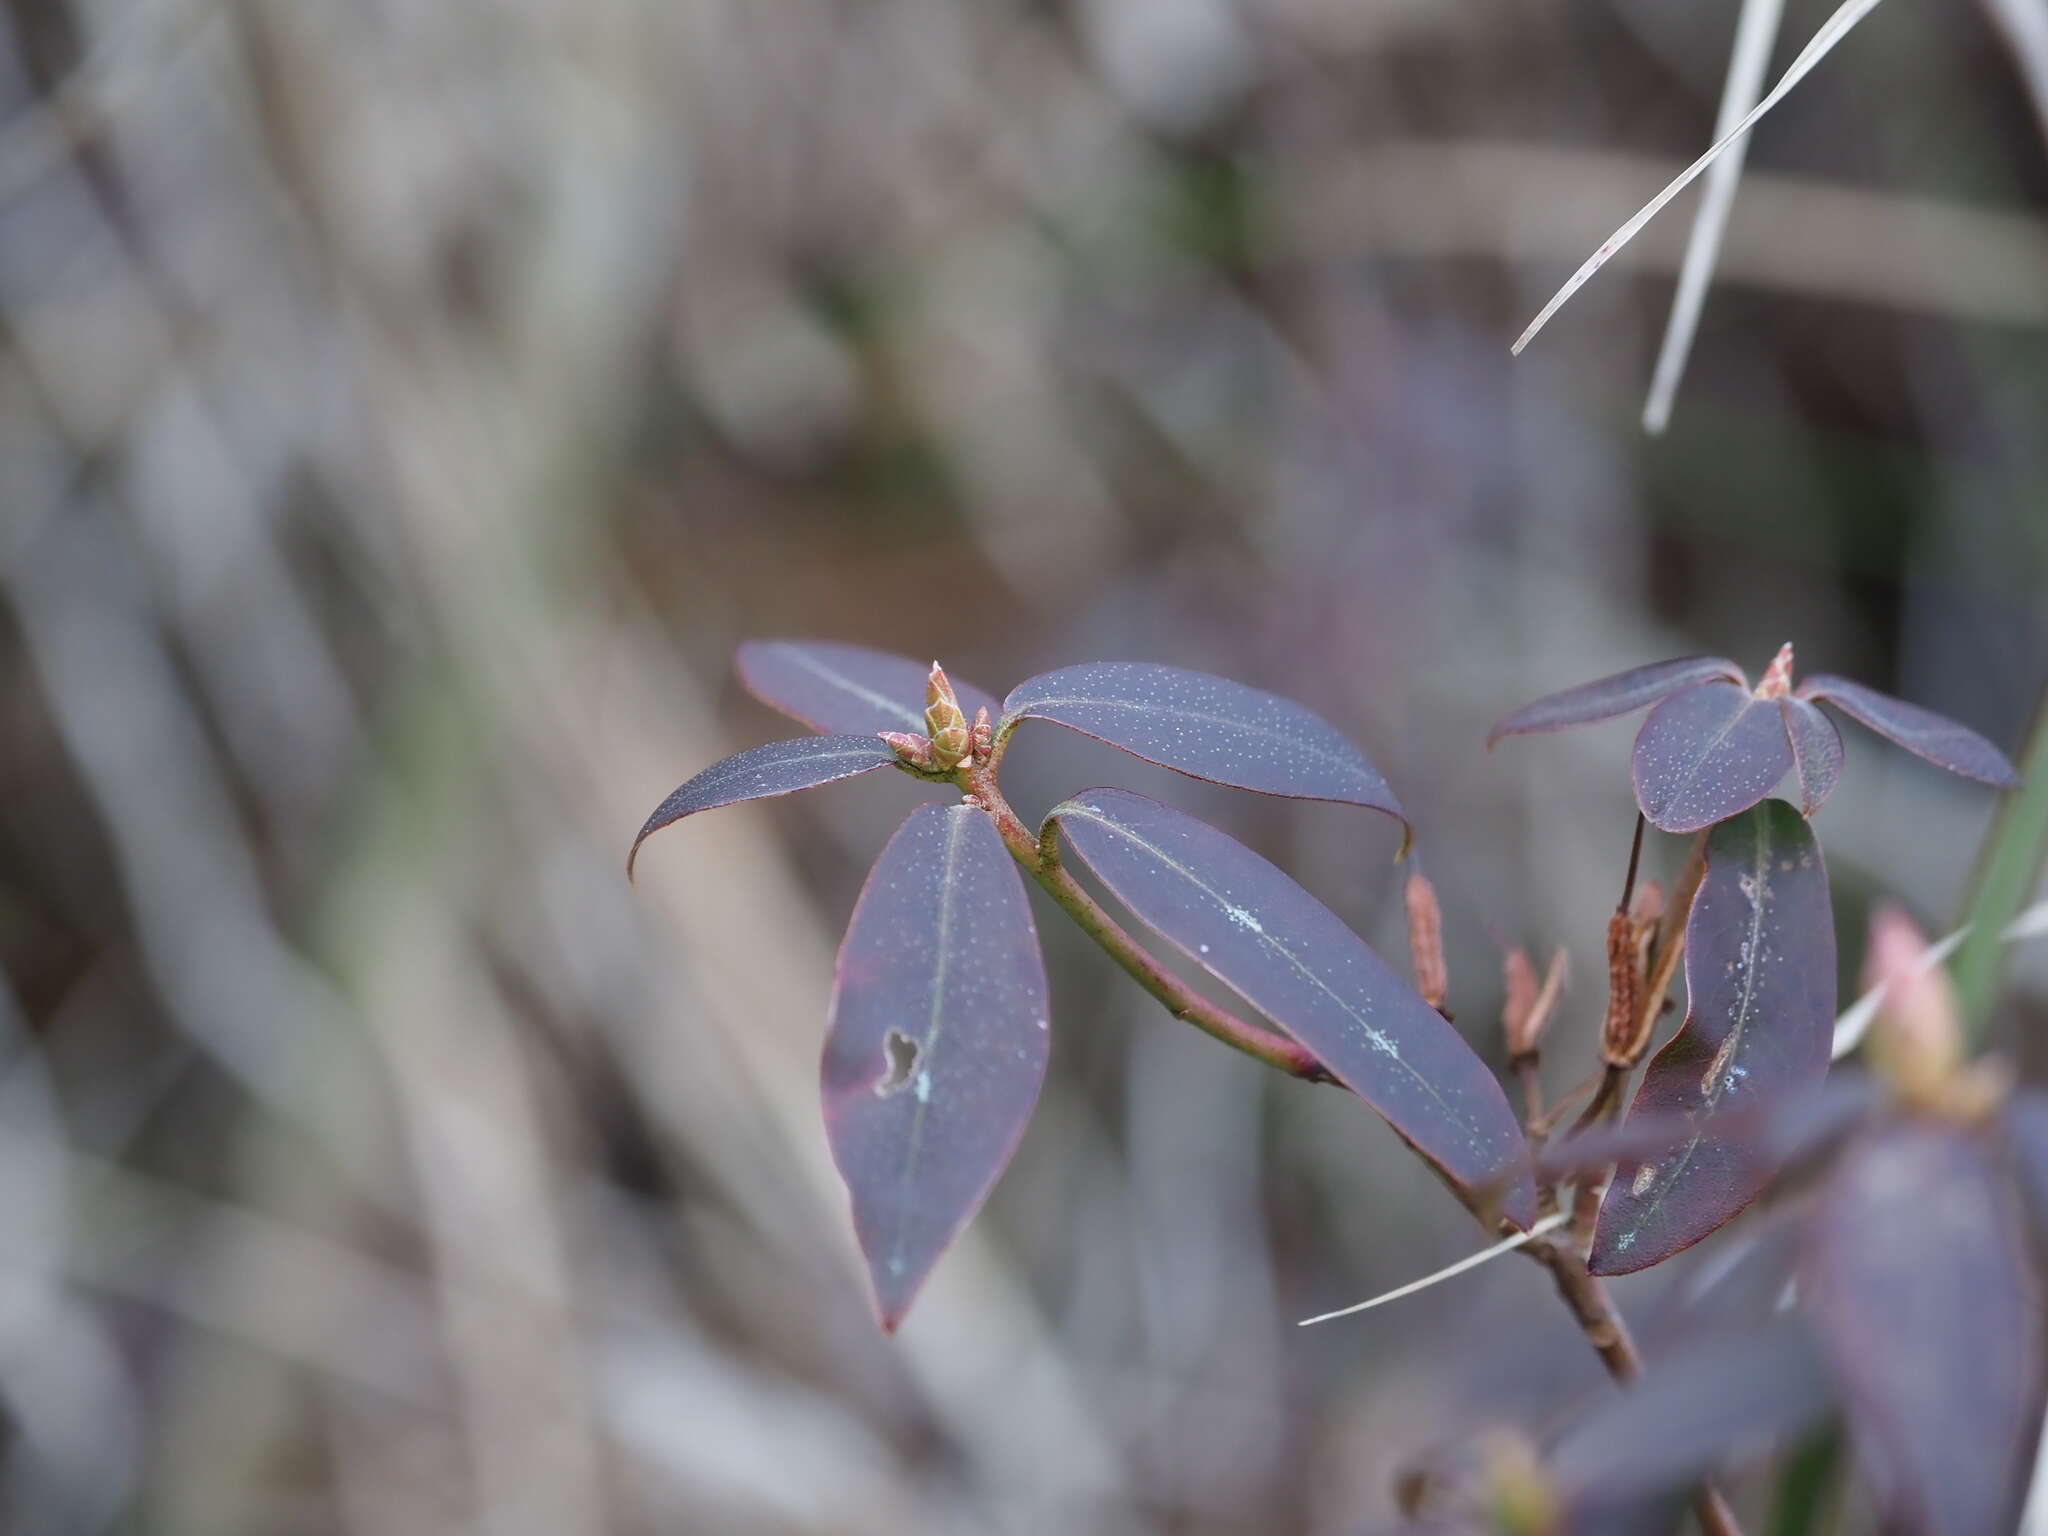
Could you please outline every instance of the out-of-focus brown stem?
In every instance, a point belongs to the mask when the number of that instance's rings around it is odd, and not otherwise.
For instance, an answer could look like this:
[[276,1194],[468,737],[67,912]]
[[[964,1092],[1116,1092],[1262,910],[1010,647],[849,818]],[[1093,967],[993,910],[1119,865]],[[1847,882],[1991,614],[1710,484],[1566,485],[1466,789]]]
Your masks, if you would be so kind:
[[[1626,1386],[1643,1375],[1642,1358],[1623,1320],[1600,1280],[1588,1272],[1583,1258],[1571,1244],[1543,1242],[1529,1245],[1530,1253],[1551,1272],[1559,1294],[1589,1344],[1615,1381]],[[1742,1536],[1742,1528],[1725,1499],[1712,1484],[1703,1484],[1694,1501],[1694,1512],[1704,1536]]]
[[1634,893],[1646,828],[1646,819],[1639,810],[1634,827],[1630,855],[1626,869],[1623,887],[1617,910],[1625,913],[1629,911]]
[[[1580,1180],[1573,1194],[1572,1219],[1558,1240],[1530,1244],[1528,1252],[1551,1272],[1557,1291],[1589,1344],[1616,1382],[1627,1385],[1644,1373],[1640,1353],[1601,1281],[1590,1273],[1585,1258],[1606,1180],[1588,1175]],[[1683,950],[1684,925],[1704,872],[1704,833],[1694,843],[1677,880],[1650,958],[1641,993],[1630,1001],[1638,1023],[1635,1039],[1646,1041]],[[1610,1062],[1604,1069],[1594,1095],[1574,1125],[1574,1132],[1596,1125],[1618,1113],[1631,1068]],[[1695,1499],[1694,1512],[1704,1536],[1742,1536],[1741,1528],[1726,1500],[1711,1483],[1703,1483]],[[1626,918],[1635,886],[1645,822],[1639,815],[1618,911]]]
[[1698,834],[1677,877],[1651,954],[1649,975],[1638,1000],[1638,1038],[1648,1039],[1684,953],[1685,925],[1705,871],[1705,833]]
[[1521,1087],[1524,1105],[1524,1126],[1532,1141],[1540,1142],[1544,1136],[1543,1123],[1545,1114],[1540,1077],[1540,1057],[1534,1051],[1514,1057],[1510,1065]]

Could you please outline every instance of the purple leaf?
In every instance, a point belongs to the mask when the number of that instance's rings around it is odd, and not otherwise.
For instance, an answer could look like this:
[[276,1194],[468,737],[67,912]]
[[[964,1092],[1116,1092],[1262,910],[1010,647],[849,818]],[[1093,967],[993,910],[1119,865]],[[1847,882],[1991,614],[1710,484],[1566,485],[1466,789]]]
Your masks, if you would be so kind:
[[1390,1121],[1402,1136],[1467,1192],[1505,1185],[1505,1214],[1524,1227],[1533,1217],[1533,1186],[1521,1161],[1524,1140],[1499,1083],[1457,1032],[1336,916],[1269,862],[1219,831],[1165,805],[1126,791],[1095,788],[1051,812],[1073,852],[1132,913],[1263,1012]]
[[1684,958],[1689,1004],[1685,1026],[1653,1060],[1631,1107],[1629,1122],[1687,1116],[1694,1131],[1663,1156],[1622,1166],[1602,1204],[1589,1263],[1594,1273],[1612,1275],[1646,1268],[1696,1242],[1732,1218],[1754,1198],[1775,1171],[1770,1149],[1749,1138],[1715,1134],[1722,1116],[1749,1116],[1814,1094],[1828,1070],[1836,999],[1835,946],[1827,879],[1819,847],[1808,824],[1786,802],[1771,800],[1713,829],[1708,838],[1706,871],[1686,924]]
[[2012,763],[1990,741],[1950,719],[1840,677],[1822,674],[1808,678],[1797,688],[1797,697],[1827,702],[1904,749],[1957,774],[2008,790],[2020,782]]
[[1666,699],[1653,710],[1635,740],[1632,774],[1638,806],[1650,823],[1668,832],[1694,832],[1749,809],[1769,794],[1794,764],[1784,717],[1772,701],[1759,700],[1738,683],[1718,681],[1693,686]]
[[2026,1197],[2036,1231],[2048,1240],[2048,1095],[2036,1090],[2024,1090],[2014,1094],[2004,1119],[2019,1175],[2020,1186]]
[[[744,686],[760,701],[821,732],[867,734],[883,731],[922,732],[928,663],[860,646],[835,643],[783,640],[746,642],[737,649],[736,668]],[[993,696],[955,676],[949,677],[959,701],[970,722],[979,708],[987,707],[993,720],[997,707]]]
[[899,764],[892,749],[875,737],[850,735],[790,739],[747,750],[714,764],[672,792],[651,815],[634,840],[627,864],[629,878],[640,846],[650,835],[691,814],[740,802],[792,793]]
[[[1784,1316],[1758,1328],[1709,1338],[1658,1364],[1641,1382],[1605,1400],[1558,1438],[1549,1461],[1566,1503],[1578,1510],[1625,1503],[1692,1486],[1733,1455],[1803,1433],[1827,1415],[1832,1397],[1826,1366],[1808,1327],[1799,1319]],[[1591,1532],[1606,1527],[1582,1520],[1570,1528]]]
[[1018,1144],[1041,1088],[1049,1047],[1046,981],[1032,919],[1019,874],[986,813],[966,806],[931,803],[916,809],[886,846],[865,884],[841,947],[821,1076],[827,1139],[852,1200],[855,1229],[869,1268],[883,1326],[893,1332],[941,1254],[984,1201]]
[[1407,820],[1381,774],[1355,746],[1319,717],[1286,698],[1206,674],[1144,663],[1095,663],[1056,670],[1022,682],[1003,703],[1003,731],[1026,718],[1044,719],[1080,731],[1139,757],[1199,779],[1272,795],[1342,802],[1372,808],[1401,820],[1406,838]]
[[1937,1536],[2004,1536],[2012,1531],[2040,1411],[2041,1347],[2039,1305],[2020,1244],[2009,1189],[1996,1160],[1978,1136],[1962,1128],[1927,1122],[1905,1124],[1857,1145],[1814,1201],[1801,1275],[1801,1293],[1848,1400],[1850,1423],[1865,1469],[1876,1477],[1902,1528]]
[[1840,778],[1844,754],[1839,732],[1825,714],[1812,704],[1793,696],[1779,699],[1785,730],[1790,742],[1801,793],[1801,811],[1810,818],[1831,795]]
[[1487,743],[1489,749],[1503,736],[1552,731],[1620,716],[1657,701],[1681,689],[1709,680],[1724,679],[1746,687],[1745,675],[1734,662],[1721,658],[1686,657],[1637,668],[1542,698],[1505,716],[1490,732]]
[[1571,1182],[1625,1162],[1634,1170],[1702,1137],[1714,1141],[1740,1142],[1756,1149],[1773,1169],[1786,1170],[1823,1158],[1867,1117],[1878,1097],[1868,1076],[1855,1073],[1829,1075],[1814,1088],[1775,1099],[1757,1098],[1740,1106],[1728,1105],[1706,1122],[1687,1110],[1657,1111],[1639,1108],[1620,1124],[1605,1124],[1559,1136],[1544,1145],[1534,1161],[1539,1178]]

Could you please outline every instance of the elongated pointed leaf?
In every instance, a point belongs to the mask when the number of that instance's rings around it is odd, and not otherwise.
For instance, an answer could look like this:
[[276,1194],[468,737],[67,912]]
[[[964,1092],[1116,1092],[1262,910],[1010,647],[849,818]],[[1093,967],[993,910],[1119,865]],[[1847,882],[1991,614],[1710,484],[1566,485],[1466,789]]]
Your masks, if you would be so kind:
[[1772,799],[1713,829],[1707,842],[1707,868],[1686,925],[1687,1018],[1681,1030],[1653,1060],[1630,1109],[1629,1122],[1688,1116],[1696,1130],[1660,1158],[1621,1166],[1601,1208],[1589,1264],[1596,1274],[1624,1274],[1657,1263],[1713,1232],[1752,1201],[1775,1169],[1769,1149],[1750,1138],[1716,1135],[1717,1119],[1767,1110],[1814,1094],[1828,1069],[1835,1012],[1835,943],[1827,880],[1819,846],[1807,824],[1789,804]]
[[1003,729],[1027,718],[1048,720],[1087,734],[1144,759],[1199,779],[1272,795],[1342,802],[1372,808],[1401,820],[1406,836],[1407,820],[1382,776],[1358,749],[1319,716],[1283,697],[1207,674],[1143,663],[1095,663],[1061,669],[1029,679],[1012,691],[1003,706]]
[[1804,700],[1788,696],[1779,701],[1800,787],[1802,813],[1811,818],[1831,794],[1840,778],[1845,755],[1838,730],[1822,711]]
[[[1695,1342],[1620,1394],[1606,1398],[1558,1438],[1549,1461],[1569,1505],[1589,1510],[1689,1488],[1738,1453],[1753,1453],[1805,1431],[1826,1416],[1834,1398],[1823,1355],[1804,1320],[1784,1316],[1754,1329],[1727,1333]],[[1589,1532],[1606,1528],[1581,1522],[1569,1528]]]
[[[759,700],[822,733],[871,734],[882,731],[922,732],[926,680],[930,664],[857,645],[809,641],[777,640],[748,642],[738,648],[735,664],[743,685]],[[980,707],[988,707],[992,720],[998,710],[993,696],[949,673],[958,700],[970,721]]]
[[1146,797],[1120,790],[1095,788],[1057,807],[1052,814],[1072,851],[1136,917],[1235,990],[1313,1054],[1457,1184],[1470,1191],[1505,1186],[1504,1212],[1525,1228],[1534,1214],[1532,1184],[1521,1162],[1523,1138],[1498,1081],[1454,1029],[1336,916],[1269,862],[1212,827]]
[[1632,712],[1684,688],[1715,679],[1744,684],[1744,674],[1733,661],[1710,657],[1685,657],[1636,668],[1539,699],[1505,716],[1487,736],[1489,749],[1503,736],[1553,731],[1612,718]]
[[883,1327],[893,1331],[945,1248],[978,1210],[1012,1156],[1037,1100],[1049,1052],[1047,989],[1035,929],[1018,872],[984,811],[933,803],[915,810],[887,845],[868,878],[841,947],[821,1076],[827,1139],[851,1196],[856,1233],[867,1261]]
[[1733,816],[1762,801],[1794,765],[1785,720],[1774,701],[1757,699],[1740,684],[1718,681],[1698,685],[1671,696],[1653,710],[1635,740],[1632,775],[1639,807],[1650,823],[1668,832],[1693,832]]
[[756,747],[719,761],[676,789],[654,811],[635,838],[626,866],[630,877],[640,845],[654,833],[691,814],[749,800],[789,794],[898,764],[892,749],[874,736],[830,736],[792,739]]
[[2009,1186],[1985,1141],[1960,1128],[1922,1122],[1898,1126],[1857,1146],[1843,1161],[1814,1204],[1801,1274],[1801,1292],[1843,1388],[1864,1468],[1880,1481],[1901,1529],[1938,1536],[2007,1536],[2013,1530],[2039,1417],[2042,1355],[2040,1317]]
[[2001,751],[1981,735],[1937,713],[1915,706],[1841,677],[1819,674],[1806,679],[1797,690],[1798,696],[1831,704],[1873,731],[1906,750],[1952,772],[2000,788],[2015,788],[2020,781],[2012,764]]

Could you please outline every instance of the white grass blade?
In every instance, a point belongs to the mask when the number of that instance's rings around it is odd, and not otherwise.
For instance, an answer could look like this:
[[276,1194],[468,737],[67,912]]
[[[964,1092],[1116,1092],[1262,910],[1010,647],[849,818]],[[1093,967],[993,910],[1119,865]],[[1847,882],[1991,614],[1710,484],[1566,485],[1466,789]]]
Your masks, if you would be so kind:
[[1297,1326],[1306,1327],[1357,1314],[1412,1295],[1488,1262],[1556,1229],[1569,1219],[1569,1212],[1561,1211],[1540,1219],[1526,1231],[1519,1233],[1422,1278],[1355,1305],[1303,1320]]
[[[1686,249],[1673,304],[1644,411],[1643,425],[1654,436],[1667,427],[1676,392],[1685,370],[1736,193],[1749,141],[1746,135],[1734,143],[1709,169]],[[1727,138],[1756,105],[1763,89],[1766,69],[1780,29],[1784,0],[1744,0],[1714,132],[1717,141]]]
[[[1881,984],[1864,994],[1838,1018],[1833,1039],[1832,1059],[1839,1060],[1854,1051],[1863,1041],[1883,1002],[1887,987]],[[2001,933],[2004,942],[2013,943],[2048,935],[2048,900],[2024,910]],[[1927,948],[1921,957],[1918,969],[1923,974],[1943,962],[1962,944],[1970,929],[1966,925]]]
[[1780,102],[1881,0],[1844,0],[1793,62],[1773,90],[1741,119],[1740,123],[1683,172],[1606,241],[1557,292],[1511,348],[1517,356],[1554,315],[1598,271],[1686,186],[1752,129],[1757,121]]
[[2027,89],[2044,137],[2048,141],[2048,4],[2041,0],[1986,0],[1986,8],[2008,43]]

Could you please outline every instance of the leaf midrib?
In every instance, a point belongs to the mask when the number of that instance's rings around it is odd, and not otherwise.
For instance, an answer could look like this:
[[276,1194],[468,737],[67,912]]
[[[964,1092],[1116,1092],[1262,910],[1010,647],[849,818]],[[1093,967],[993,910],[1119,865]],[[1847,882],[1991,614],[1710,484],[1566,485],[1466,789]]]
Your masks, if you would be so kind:
[[893,718],[905,722],[914,729],[923,723],[921,714],[835,670],[805,650],[791,648],[786,654],[801,667],[817,676],[837,685],[865,701],[889,712]]
[[[1723,1084],[1730,1080],[1742,1047],[1742,1039],[1754,1000],[1757,976],[1760,971],[1764,878],[1768,872],[1769,855],[1764,818],[1758,818],[1753,868],[1759,881],[1759,898],[1753,903],[1749,944],[1750,961],[1745,971],[1743,994],[1728,1036],[1736,1042],[1729,1051],[1727,1069],[1722,1075]],[[1657,1181],[1658,1191],[1653,1201],[1643,1209],[1629,1230],[1636,1234],[1658,1212],[1705,1137],[1703,1130],[1689,1139],[1667,1176]],[[1717,1110],[1723,1089],[1719,1088],[1704,1096],[1700,1116],[1709,1117]],[[1688,948],[1688,969],[1694,955]],[[1692,984],[1688,973],[1688,992]]]
[[[1399,1053],[1398,1043],[1359,1012],[1289,948],[1262,930],[1252,937],[1284,958],[1298,973],[1309,980],[1369,1034],[1394,1046],[1383,1053],[1403,1069],[1450,1118],[1468,1131],[1475,1149],[1485,1146],[1477,1137],[1480,1127],[1452,1107],[1431,1082]],[[1145,850],[1208,896],[1227,912],[1237,906],[1178,860],[1129,827],[1080,802],[1070,802],[1057,814],[1078,815],[1108,828]],[[1203,964],[1199,956],[1190,957]]]
[[1008,715],[1006,720],[1017,721],[1027,718],[1047,718],[1056,723],[1067,723],[1038,713],[1045,709],[1069,706],[1081,706],[1142,713],[1147,716],[1169,715],[1182,719],[1228,728],[1274,741],[1326,762],[1358,771],[1361,763],[1355,753],[1340,752],[1315,741],[1238,717],[1217,715],[1179,705],[1098,697],[1059,697],[1031,701]]
[[956,871],[961,831],[970,812],[955,808],[946,814],[947,837],[941,865],[938,925],[935,940],[935,957],[924,1036],[918,1041],[918,1054],[912,1068],[912,1078],[904,1087],[916,1101],[896,1206],[897,1214],[888,1267],[892,1278],[899,1278],[909,1222],[907,1196],[917,1165],[930,1095],[917,1095],[917,1074],[929,1074],[943,1025],[943,1002],[951,955],[950,938],[956,889]]

